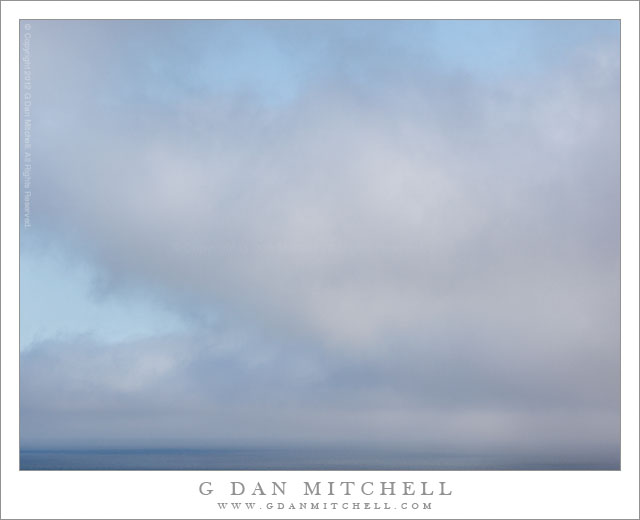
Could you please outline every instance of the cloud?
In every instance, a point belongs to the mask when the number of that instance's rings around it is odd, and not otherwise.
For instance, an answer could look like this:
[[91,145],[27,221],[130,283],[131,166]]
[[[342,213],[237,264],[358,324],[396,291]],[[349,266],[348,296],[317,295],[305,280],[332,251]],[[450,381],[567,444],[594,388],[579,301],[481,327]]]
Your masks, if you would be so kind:
[[535,392],[527,407],[508,391],[521,392],[523,385],[514,378],[506,380],[499,367],[476,365],[473,371],[442,359],[430,360],[412,356],[410,360],[397,360],[384,370],[379,364],[345,364],[343,360],[315,360],[309,351],[294,355],[280,351],[277,346],[247,345],[233,335],[221,335],[215,338],[165,337],[114,345],[98,344],[86,336],[69,342],[39,345],[21,356],[22,447],[170,447],[289,446],[396,448],[463,455],[505,456],[557,463],[559,457],[570,463],[609,463],[615,459],[618,431],[615,411],[574,398],[569,404],[558,387]]
[[[512,444],[522,450],[528,432],[555,432],[542,442],[567,447],[573,437],[579,446],[617,445],[619,342],[619,67],[616,47],[599,42],[579,48],[564,64],[524,77],[506,75],[498,83],[444,70],[430,62],[420,68],[395,45],[369,63],[362,45],[351,45],[340,61],[332,48],[320,53],[322,68],[291,86],[288,100],[274,106],[251,89],[211,89],[206,82],[185,87],[175,53],[153,52],[170,94],[132,80],[138,76],[117,46],[93,79],[80,78],[63,38],[47,52],[58,65],[40,76],[40,143],[33,156],[38,172],[34,216],[41,234],[92,260],[106,275],[105,290],[124,298],[133,284],[191,314],[205,308],[216,316],[215,323],[193,320],[194,336],[152,338],[143,343],[88,347],[84,338],[40,347],[24,355],[23,388],[27,438],[37,439],[42,428],[33,409],[52,411],[75,403],[99,423],[109,401],[120,416],[132,407],[133,424],[100,430],[136,438],[156,423],[158,436],[249,439],[255,427],[274,439],[357,439],[374,424],[373,439],[448,443],[457,446]],[[175,426],[172,413],[189,417],[193,434]],[[48,355],[62,370],[45,376],[40,369]],[[90,434],[82,415],[76,415],[78,438]],[[140,100],[113,91],[122,80]],[[207,55],[197,55],[189,65],[207,68]],[[358,65],[357,73],[345,74],[345,59]],[[88,91],[74,88],[76,78],[89,82]],[[147,422],[137,416],[143,410],[157,410]],[[245,341],[215,339],[222,331]],[[101,50],[110,36],[97,36],[95,46]]]

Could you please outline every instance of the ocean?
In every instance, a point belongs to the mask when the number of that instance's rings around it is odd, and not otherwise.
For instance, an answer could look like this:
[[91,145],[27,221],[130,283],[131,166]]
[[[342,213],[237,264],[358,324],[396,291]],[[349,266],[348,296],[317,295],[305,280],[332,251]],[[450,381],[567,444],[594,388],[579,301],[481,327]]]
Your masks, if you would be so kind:
[[501,455],[483,456],[377,451],[322,449],[260,449],[115,449],[93,450],[20,450],[20,470],[180,470],[314,470],[420,470],[425,471],[444,470],[619,470],[619,460],[579,460],[566,457],[531,458]]

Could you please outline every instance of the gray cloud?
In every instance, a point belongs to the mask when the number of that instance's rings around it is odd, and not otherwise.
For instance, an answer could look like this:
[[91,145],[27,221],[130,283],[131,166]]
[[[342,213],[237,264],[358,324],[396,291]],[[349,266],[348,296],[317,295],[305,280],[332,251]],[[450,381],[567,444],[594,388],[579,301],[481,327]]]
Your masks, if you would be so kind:
[[41,233],[92,259],[106,274],[104,290],[126,297],[127,286],[137,285],[188,313],[211,308],[217,317],[216,325],[194,320],[194,337],[153,338],[139,344],[104,346],[84,337],[42,346],[22,355],[23,438],[37,442],[44,430],[63,440],[63,424],[79,438],[147,439],[152,425],[157,439],[253,440],[256,428],[270,440],[357,440],[366,430],[374,443],[396,439],[416,445],[429,442],[456,448],[543,450],[614,448],[619,440],[619,133],[617,48],[583,47],[566,63],[533,76],[486,83],[428,66],[421,70],[406,67],[412,60],[397,53],[368,66],[358,45],[349,48],[349,57],[364,68],[349,78],[339,64],[301,86],[293,100],[274,108],[252,93],[209,92],[203,85],[187,89],[190,95],[157,102],[157,91],[145,84],[138,93],[145,102],[133,104],[104,98],[117,81],[103,71],[116,70],[123,51],[117,46],[96,78],[88,79],[69,62],[60,64],[66,44],[64,39],[42,52],[55,56],[57,65],[40,76],[39,172],[37,213]]
[[[261,343],[256,354],[234,335],[223,335],[214,339],[161,337],[133,343],[99,345],[85,337],[64,343],[40,345],[23,355],[21,381],[23,443],[28,447],[163,446],[280,446],[284,444],[302,446],[356,445],[360,447],[389,447],[389,443],[408,449],[475,455],[508,454],[550,462],[561,457],[573,463],[599,463],[615,456],[618,425],[616,412],[581,398],[568,399],[555,380],[524,382],[505,377],[505,368],[479,363],[472,367],[452,359],[426,357],[423,350],[406,360],[396,359],[383,369],[376,363],[344,363],[345,359],[315,360],[313,352],[292,353]],[[523,398],[511,392],[522,392],[527,385],[532,394]]]

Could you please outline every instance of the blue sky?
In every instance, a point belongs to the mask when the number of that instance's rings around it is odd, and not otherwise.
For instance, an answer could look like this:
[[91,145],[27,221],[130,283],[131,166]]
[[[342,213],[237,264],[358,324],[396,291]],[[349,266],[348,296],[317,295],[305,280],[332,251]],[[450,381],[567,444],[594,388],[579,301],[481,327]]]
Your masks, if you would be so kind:
[[186,326],[180,316],[168,309],[134,293],[126,298],[115,298],[108,294],[101,294],[100,289],[99,275],[90,264],[58,254],[53,250],[40,255],[23,255],[21,262],[22,277],[21,284],[23,313],[22,318],[21,344],[25,349],[39,341],[57,337],[92,335],[105,342],[119,341],[161,332],[166,333],[184,331]]
[[34,165],[32,227],[21,231],[22,434],[25,445],[172,445],[360,443],[365,431],[369,443],[440,447],[477,453],[500,449],[551,455],[568,450],[575,460],[617,454],[619,405],[619,24],[615,21],[186,21],[180,22],[34,21],[33,30]]

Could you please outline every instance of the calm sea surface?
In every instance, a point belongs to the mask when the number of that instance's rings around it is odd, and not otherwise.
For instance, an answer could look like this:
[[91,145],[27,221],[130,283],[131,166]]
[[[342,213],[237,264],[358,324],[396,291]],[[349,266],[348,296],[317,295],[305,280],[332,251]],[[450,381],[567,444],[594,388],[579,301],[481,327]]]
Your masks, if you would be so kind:
[[517,459],[512,456],[475,457],[418,453],[404,453],[373,451],[338,450],[258,449],[174,450],[169,449],[131,450],[118,449],[114,450],[22,450],[20,456],[20,470],[27,470],[619,470],[619,461],[585,461],[553,459],[546,460],[534,459]]

